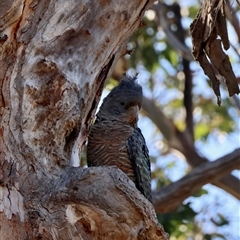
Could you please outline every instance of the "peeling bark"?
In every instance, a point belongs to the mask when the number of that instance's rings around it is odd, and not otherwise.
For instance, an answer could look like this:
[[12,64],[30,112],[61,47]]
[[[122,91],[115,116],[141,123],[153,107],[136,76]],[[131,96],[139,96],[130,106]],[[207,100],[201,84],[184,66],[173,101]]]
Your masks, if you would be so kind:
[[21,0],[9,1],[3,0],[0,9],[0,104],[1,108],[0,117],[1,122],[0,137],[0,234],[6,239],[111,239],[112,235],[116,239],[166,239],[166,235],[158,223],[152,206],[138,191],[123,173],[115,169],[83,169],[70,167],[79,165],[79,152],[86,139],[90,122],[95,111],[106,79],[125,47],[125,43],[140,23],[142,15],[152,1],[103,1],[62,1],[40,0],[25,1]]

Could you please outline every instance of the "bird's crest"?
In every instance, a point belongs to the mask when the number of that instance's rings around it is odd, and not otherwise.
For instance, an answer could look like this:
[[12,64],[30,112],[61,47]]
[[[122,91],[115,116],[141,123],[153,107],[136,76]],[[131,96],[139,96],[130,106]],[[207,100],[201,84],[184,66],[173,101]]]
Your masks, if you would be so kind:
[[137,80],[137,77],[139,73],[137,72],[134,76],[130,75],[131,74],[125,73],[123,74],[123,78],[120,80],[124,80],[125,79],[133,81],[133,82]]

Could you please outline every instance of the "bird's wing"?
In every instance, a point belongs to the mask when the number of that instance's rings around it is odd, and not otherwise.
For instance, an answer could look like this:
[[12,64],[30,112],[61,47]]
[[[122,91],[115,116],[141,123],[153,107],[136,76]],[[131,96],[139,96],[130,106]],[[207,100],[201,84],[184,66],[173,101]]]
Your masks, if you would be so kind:
[[136,186],[149,201],[152,202],[151,185],[151,176],[150,161],[148,151],[145,140],[139,128],[136,128],[131,136],[128,138],[127,143],[128,152],[130,160],[136,176]]

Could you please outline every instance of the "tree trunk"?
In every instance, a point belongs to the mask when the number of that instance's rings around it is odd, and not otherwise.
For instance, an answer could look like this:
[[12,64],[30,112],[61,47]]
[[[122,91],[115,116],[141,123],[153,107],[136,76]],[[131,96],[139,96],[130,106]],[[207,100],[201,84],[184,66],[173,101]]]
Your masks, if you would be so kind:
[[91,120],[97,106],[106,78],[119,57],[125,53],[127,40],[138,27],[144,12],[152,1],[143,0],[123,1],[73,1],[54,0],[30,1],[17,0],[13,1],[2,0],[0,4],[0,73],[1,99],[0,186],[0,239],[69,239],[167,239],[162,227],[158,224],[153,207],[136,189],[132,182],[119,169],[106,167],[91,169],[76,168],[79,164],[79,150],[86,140]]

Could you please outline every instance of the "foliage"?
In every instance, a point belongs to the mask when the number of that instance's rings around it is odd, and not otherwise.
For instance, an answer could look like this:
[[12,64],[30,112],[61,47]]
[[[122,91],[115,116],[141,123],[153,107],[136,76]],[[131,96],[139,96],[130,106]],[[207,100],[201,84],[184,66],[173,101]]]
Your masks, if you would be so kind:
[[180,239],[186,235],[190,236],[190,235],[194,236],[195,234],[199,232],[199,231],[198,227],[194,224],[194,218],[197,214],[198,213],[194,212],[190,205],[190,203],[185,203],[187,204],[182,204],[175,212],[164,214],[165,215],[158,214],[158,219],[163,225],[166,232],[170,233],[171,237],[177,237],[175,238]]

